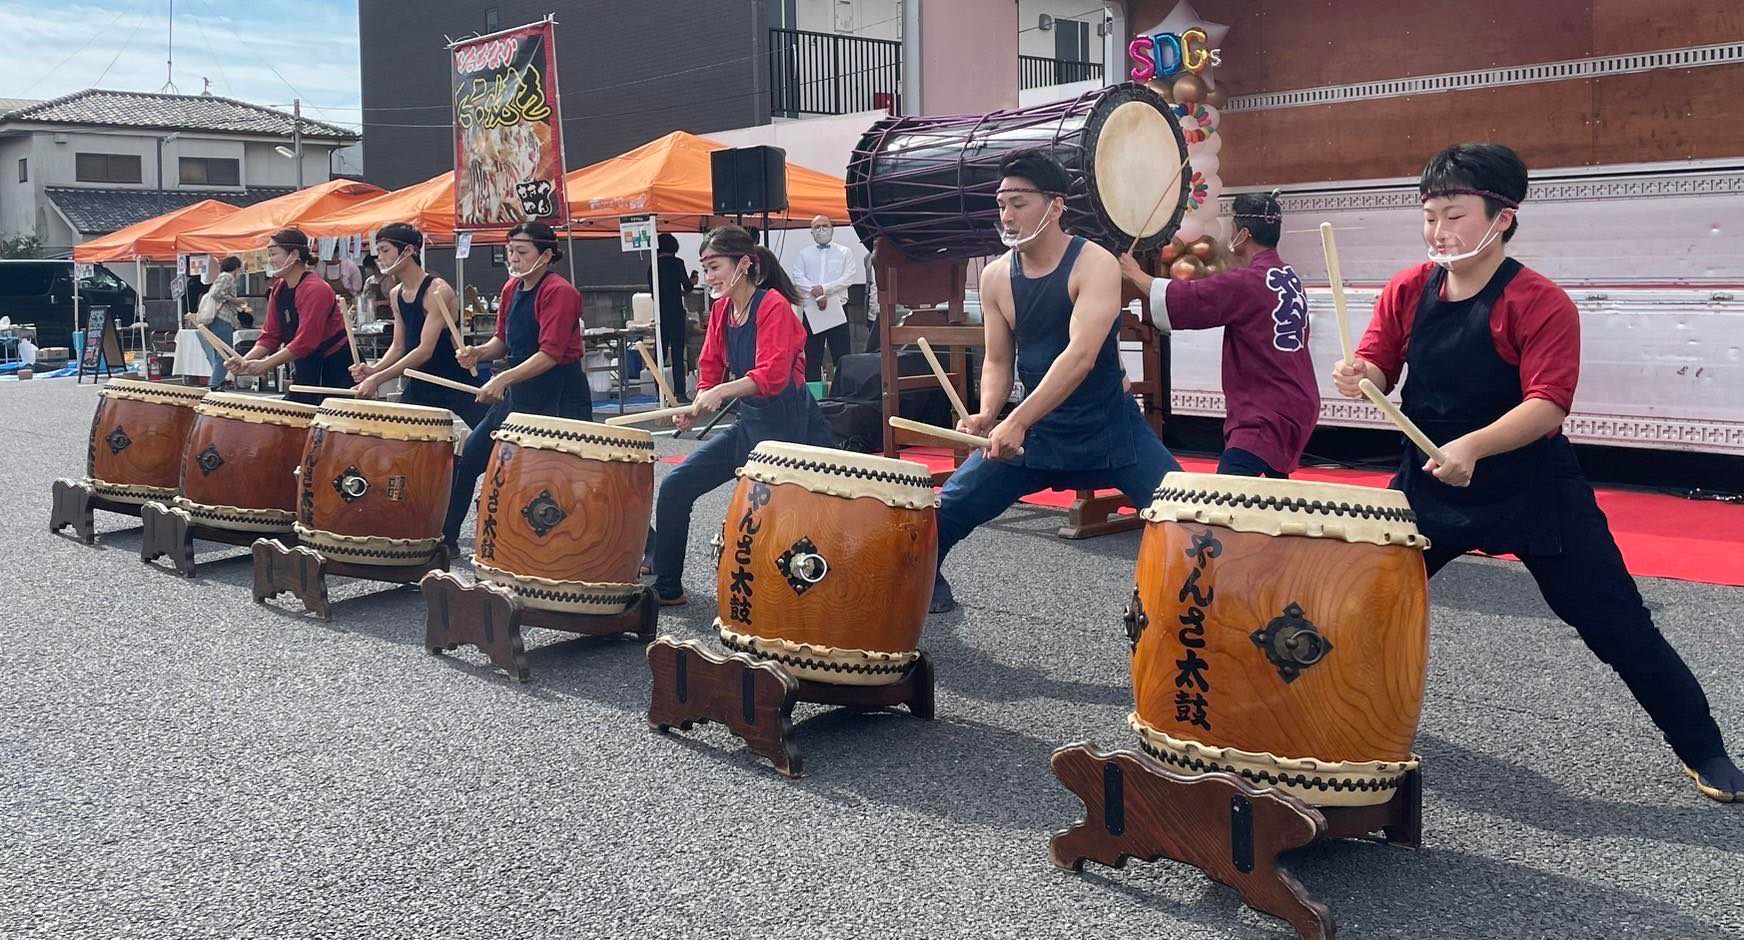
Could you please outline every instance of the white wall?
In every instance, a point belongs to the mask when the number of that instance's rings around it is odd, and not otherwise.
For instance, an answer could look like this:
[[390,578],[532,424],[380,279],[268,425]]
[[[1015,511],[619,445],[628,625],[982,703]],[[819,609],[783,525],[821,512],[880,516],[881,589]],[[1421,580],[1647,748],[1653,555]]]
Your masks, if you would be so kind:
[[[1103,40],[1097,33],[1097,24],[1103,20],[1103,10],[1092,0],[1018,0],[1019,54],[1052,58],[1056,55],[1055,31],[1043,31],[1037,28],[1040,15],[1045,13],[1059,19],[1073,19],[1087,24],[1087,62],[1104,62]],[[1108,3],[1119,17],[1119,3]]]
[[[0,139],[0,237],[9,237],[34,232],[36,227],[35,210],[35,199],[38,171],[32,150],[32,140],[28,137]],[[17,165],[20,158],[29,159],[28,171],[29,182],[18,183]]]
[[899,0],[799,0],[796,4],[796,28],[815,32],[847,34],[862,38],[896,40],[901,38],[901,5]]

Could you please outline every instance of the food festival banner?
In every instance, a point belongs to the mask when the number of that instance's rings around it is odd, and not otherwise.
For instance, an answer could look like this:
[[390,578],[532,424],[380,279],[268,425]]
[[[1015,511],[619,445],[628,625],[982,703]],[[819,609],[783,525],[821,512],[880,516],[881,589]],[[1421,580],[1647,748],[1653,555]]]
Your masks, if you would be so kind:
[[451,86],[454,129],[456,230],[505,229],[533,219],[561,228],[569,220],[563,180],[564,164],[554,40],[555,19],[548,17],[544,21],[452,44]]

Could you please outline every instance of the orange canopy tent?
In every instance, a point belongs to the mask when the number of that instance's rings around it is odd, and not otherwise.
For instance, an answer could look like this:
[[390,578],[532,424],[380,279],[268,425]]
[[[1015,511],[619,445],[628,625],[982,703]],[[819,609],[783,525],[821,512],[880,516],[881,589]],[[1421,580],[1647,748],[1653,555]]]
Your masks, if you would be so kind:
[[370,233],[389,223],[400,222],[412,224],[431,242],[453,244],[455,228],[454,172],[448,171],[423,182],[351,205],[334,212],[300,223],[299,227],[310,237],[340,237]]
[[186,254],[204,253],[213,254],[253,251],[265,248],[268,237],[277,230],[321,217],[382,195],[384,190],[370,184],[341,179],[335,180],[250,206],[209,224],[180,234],[174,240],[176,252]]
[[[565,180],[573,231],[580,235],[605,231],[616,232],[621,215],[656,214],[659,229],[701,231],[727,220],[713,213],[711,153],[728,147],[715,141],[680,131],[674,132],[628,152],[567,174]],[[790,163],[787,167],[788,211],[770,217],[771,227],[805,227],[815,215],[825,215],[841,226],[849,223],[843,179]]]
[[220,201],[208,199],[138,223],[74,247],[73,256],[76,261],[84,263],[145,260],[163,262],[175,261],[174,239],[179,234],[214,222],[240,211],[237,207]]

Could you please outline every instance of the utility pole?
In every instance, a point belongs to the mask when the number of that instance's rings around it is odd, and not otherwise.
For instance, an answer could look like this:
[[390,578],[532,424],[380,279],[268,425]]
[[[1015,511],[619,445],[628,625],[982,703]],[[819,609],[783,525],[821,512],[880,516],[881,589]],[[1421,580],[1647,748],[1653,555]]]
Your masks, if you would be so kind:
[[300,97],[293,101],[293,147],[297,176],[297,188],[300,192],[304,185],[303,150],[301,128],[301,114]]

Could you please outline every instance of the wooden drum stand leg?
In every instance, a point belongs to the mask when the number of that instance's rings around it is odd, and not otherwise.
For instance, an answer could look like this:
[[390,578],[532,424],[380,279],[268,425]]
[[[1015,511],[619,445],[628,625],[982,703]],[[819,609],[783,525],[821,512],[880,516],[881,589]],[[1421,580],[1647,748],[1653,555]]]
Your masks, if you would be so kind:
[[533,626],[585,635],[631,634],[646,642],[653,637],[658,608],[652,589],[644,585],[629,608],[618,614],[568,614],[527,607],[507,588],[483,582],[468,584],[447,572],[431,571],[419,583],[427,605],[425,649],[434,655],[466,645],[474,645],[516,682],[529,682],[530,674],[521,626]]
[[331,610],[326,581],[327,576],[335,576],[400,584],[416,584],[431,570],[447,570],[450,560],[446,547],[439,545],[430,558],[422,564],[401,566],[369,565],[330,561],[314,550],[303,546],[287,547],[279,540],[262,538],[253,542],[254,579],[253,596],[257,604],[281,593],[290,593],[323,622],[331,621]]
[[[175,569],[185,577],[194,578],[195,570],[193,543],[198,540],[248,547],[261,537],[256,533],[202,526],[196,523],[187,511],[157,502],[149,502],[141,506],[140,517],[144,525],[139,558],[148,565],[160,557],[168,557]],[[292,540],[290,535],[280,535],[279,539]]]
[[648,722],[657,731],[688,730],[697,722],[716,721],[745,741],[751,751],[771,761],[777,771],[793,779],[803,775],[803,760],[792,738],[792,710],[799,701],[869,710],[905,704],[915,717],[930,721],[934,716],[934,672],[929,658],[923,653],[897,683],[883,686],[852,686],[799,680],[776,663],[756,660],[744,653],[719,655],[697,640],[676,641],[664,635],[649,645],[647,655],[654,680]]
[[1376,806],[1317,808],[1274,788],[1259,788],[1232,773],[1175,774],[1137,751],[1101,752],[1086,741],[1057,749],[1050,761],[1056,777],[1085,804],[1086,816],[1070,828],[1056,833],[1050,843],[1050,860],[1058,867],[1081,872],[1085,860],[1119,868],[1129,859],[1148,861],[1168,858],[1194,866],[1213,879],[1236,890],[1250,908],[1288,921],[1303,940],[1331,940],[1337,930],[1329,907],[1314,898],[1279,861],[1279,854],[1325,839],[1359,838],[1383,831],[1385,841],[1415,848],[1421,842],[1421,779],[1418,771],[1409,772],[1390,801]]
[[114,502],[97,495],[87,481],[62,478],[52,484],[52,501],[49,528],[50,534],[58,534],[61,529],[70,527],[81,543],[88,546],[93,545],[95,540],[94,523],[94,510],[102,510],[122,515],[141,516],[141,507],[135,504]]

